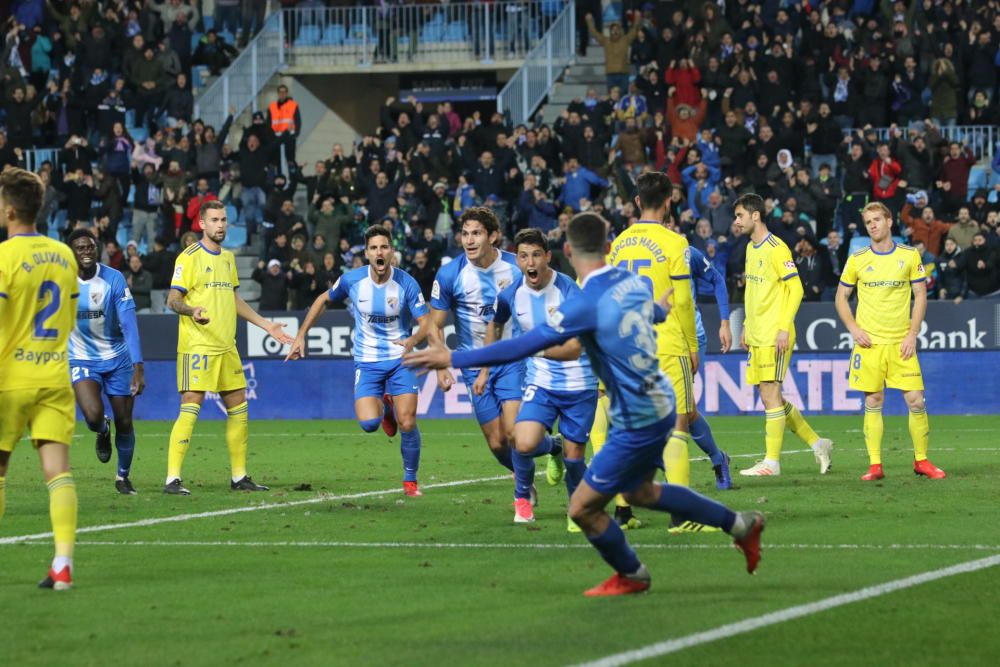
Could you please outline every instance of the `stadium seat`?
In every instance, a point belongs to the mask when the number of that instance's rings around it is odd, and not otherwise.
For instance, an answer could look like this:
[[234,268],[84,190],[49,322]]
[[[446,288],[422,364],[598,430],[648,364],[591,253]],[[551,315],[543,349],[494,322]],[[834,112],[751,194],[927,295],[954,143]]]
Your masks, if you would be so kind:
[[318,26],[310,25],[305,25],[301,27],[293,45],[298,46],[314,46],[319,44],[321,36],[320,29]]
[[136,143],[143,142],[148,138],[149,134],[148,130],[144,127],[134,127],[132,128],[128,128],[128,132]]
[[205,81],[208,77],[210,73],[210,70],[208,66],[201,65],[192,67],[191,86],[193,88],[200,88],[205,85]]
[[211,15],[203,15],[203,26],[205,31],[213,30],[214,25],[214,17]]
[[450,42],[459,42],[466,41],[467,37],[467,32],[465,23],[460,21],[456,21],[448,24],[446,28],[445,28],[443,41]]
[[981,165],[974,165],[970,171],[968,183],[968,199],[970,202],[974,194],[977,189],[983,189],[988,188],[989,182],[989,178],[988,167]]
[[322,44],[327,45],[339,45],[344,43],[347,33],[345,26],[338,24],[331,24],[326,26],[323,32]]
[[344,40],[344,44],[353,45],[372,44],[377,41],[375,36],[370,26],[360,23],[352,26],[348,37]]
[[232,204],[227,204],[226,209],[227,217],[229,224],[234,226],[240,224],[239,213],[236,207]]
[[849,253],[852,254],[871,245],[871,241],[869,237],[865,236],[854,236],[851,240],[849,248]]
[[232,45],[236,45],[236,39],[234,35],[230,32],[226,31],[221,31],[218,33],[218,37],[224,40],[227,44]]
[[430,24],[426,24],[421,31],[420,39],[421,43],[438,42],[444,41],[444,28],[442,25]]
[[193,53],[197,48],[199,42],[204,33],[196,32],[191,34],[191,52]]

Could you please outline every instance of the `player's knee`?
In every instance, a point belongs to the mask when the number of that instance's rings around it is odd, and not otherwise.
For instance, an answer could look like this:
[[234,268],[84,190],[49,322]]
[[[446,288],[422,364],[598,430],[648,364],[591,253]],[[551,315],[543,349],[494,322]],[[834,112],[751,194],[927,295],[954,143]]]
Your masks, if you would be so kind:
[[518,434],[516,430],[511,439],[511,442],[514,448],[519,454],[528,455],[534,452],[538,443],[533,439],[522,434]]
[[115,423],[116,433],[131,433],[133,429],[132,416],[125,416],[119,417],[115,416]]
[[910,411],[920,411],[925,409],[925,405],[924,396],[921,394],[912,394],[914,395],[906,394],[905,399],[908,407]]
[[884,395],[882,392],[878,392],[867,395],[865,401],[867,407],[872,408],[881,408],[884,403]]
[[396,414],[399,430],[406,432],[410,432],[416,428],[416,416],[411,414]]
[[380,427],[382,420],[381,418],[374,418],[372,419],[362,420],[358,420],[359,425],[361,426],[362,430],[368,433],[374,432]]
[[84,411],[84,418],[90,431],[95,432],[100,432],[103,430],[104,418],[103,412],[95,411],[89,411],[91,412]]

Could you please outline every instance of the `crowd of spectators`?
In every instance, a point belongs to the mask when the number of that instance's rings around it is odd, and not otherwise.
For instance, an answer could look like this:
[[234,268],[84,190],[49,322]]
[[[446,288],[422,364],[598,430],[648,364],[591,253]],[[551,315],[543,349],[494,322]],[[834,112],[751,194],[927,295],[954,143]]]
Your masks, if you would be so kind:
[[[257,256],[262,309],[302,308],[347,269],[362,264],[363,229],[376,222],[390,228],[397,264],[411,272],[428,296],[436,269],[462,252],[456,221],[468,206],[485,205],[497,212],[506,244],[525,226],[544,230],[560,270],[572,272],[561,251],[571,215],[589,209],[610,219],[614,235],[636,221],[635,179],[646,170],[664,170],[674,183],[670,217],[726,277],[732,300],[742,301],[746,238],[733,225],[732,200],[749,189],[766,198],[768,227],[791,247],[810,301],[830,300],[849,250],[867,236],[858,211],[870,200],[886,202],[896,217],[895,234],[922,251],[936,298],[959,299],[985,296],[1000,291],[1000,243],[997,196],[1000,191],[1000,155],[970,192],[970,173],[984,170],[981,127],[997,125],[999,1],[818,1],[788,4],[731,0],[723,4],[690,1],[626,2],[620,22],[600,21],[599,5],[579,1],[581,48],[604,50],[607,87],[594,87],[558,114],[541,110],[530,125],[513,126],[503,115],[447,103],[424,104],[414,98],[386,98],[369,133],[312,165],[295,163],[299,113],[286,87],[267,111],[255,115],[236,145],[229,142],[233,116],[218,130],[191,118],[183,70],[159,102],[144,100],[145,67],[171,48],[171,40],[149,36],[157,51],[118,53],[131,74],[110,77],[102,88],[112,104],[79,105],[75,116],[64,101],[85,93],[94,76],[72,65],[43,84],[82,92],[62,94],[62,108],[27,100],[29,74],[5,76],[7,136],[0,135],[0,162],[17,163],[18,151],[47,135],[64,147],[59,169],[40,169],[49,189],[41,225],[62,208],[70,230],[75,224],[94,224],[112,260],[125,267],[137,253],[154,290],[168,279],[172,257],[188,232],[198,232],[196,209],[212,197],[233,205],[248,234],[246,252]],[[121,118],[111,115],[116,97],[152,122],[149,139],[133,142]],[[11,29],[4,66],[10,73],[26,61],[10,58],[32,31]],[[133,241],[123,253],[117,247],[116,226],[127,216]],[[174,29],[192,19],[177,14]]]

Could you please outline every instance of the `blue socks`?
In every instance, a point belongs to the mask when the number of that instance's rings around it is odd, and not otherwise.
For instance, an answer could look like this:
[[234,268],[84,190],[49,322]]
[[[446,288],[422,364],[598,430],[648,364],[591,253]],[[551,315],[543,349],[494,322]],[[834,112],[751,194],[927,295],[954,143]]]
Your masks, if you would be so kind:
[[586,471],[586,462],[582,459],[570,459],[566,458],[563,460],[565,468],[564,479],[569,498],[572,496],[583,477]]
[[594,536],[588,536],[588,540],[599,552],[604,560],[619,574],[626,575],[634,573],[642,566],[635,552],[627,543],[623,532],[616,522],[612,519],[604,533]]
[[709,425],[703,416],[699,414],[698,418],[690,424],[689,431],[691,438],[695,443],[710,459],[713,466],[722,465],[725,460],[724,453],[718,448]]
[[364,431],[368,433],[371,433],[377,430],[380,426],[382,422],[382,417],[366,420],[359,420],[359,424]]
[[96,424],[87,423],[88,429],[92,432],[101,435],[107,433],[109,429],[108,422],[102,414],[100,421]]
[[545,455],[557,455],[562,452],[562,448],[556,445],[554,440],[551,435],[546,434],[540,443],[536,447],[534,452],[529,456],[538,457]]
[[518,453],[516,450],[511,450],[511,457],[513,465],[515,481],[515,498],[530,498],[530,492],[533,482],[536,468],[533,455],[526,455]]
[[128,478],[133,458],[135,446],[135,431],[127,433],[116,432],[115,441],[115,445],[118,457],[118,476],[124,478]]
[[734,512],[721,504],[685,487],[671,484],[660,484],[660,495],[658,501],[650,508],[671,513],[685,520],[689,520],[710,526],[720,527],[727,532],[731,529],[736,517]]
[[505,467],[512,472],[516,472],[514,466],[512,459],[512,451],[510,447],[506,447],[498,451],[490,450],[501,466]]
[[417,473],[419,466],[421,442],[421,436],[418,428],[415,428],[409,432],[401,431],[401,443],[400,448],[402,457],[404,473],[403,481],[412,482],[417,481]]

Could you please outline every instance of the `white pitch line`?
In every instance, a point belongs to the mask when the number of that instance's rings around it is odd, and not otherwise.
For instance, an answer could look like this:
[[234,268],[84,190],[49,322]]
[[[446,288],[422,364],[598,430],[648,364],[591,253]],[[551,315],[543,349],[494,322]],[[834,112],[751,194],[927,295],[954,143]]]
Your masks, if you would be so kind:
[[[336,501],[357,499],[402,493],[402,488],[394,488],[380,490],[337,495],[326,494],[301,500],[278,503],[268,503],[234,508],[152,518],[117,524],[109,524],[77,528],[77,534],[89,533],[157,525],[166,523],[181,522],[203,518],[210,518],[273,509],[280,509]],[[504,475],[422,485],[423,489],[455,487],[510,479],[510,474]],[[52,537],[52,532],[0,538],[0,545],[13,544]]]
[[679,652],[686,649],[744,634],[770,626],[802,618],[854,603],[879,597],[891,593],[956,575],[975,572],[1000,565],[1000,554],[895,580],[770,613],[717,627],[710,630],[696,633],[607,656],[597,660],[579,664],[575,667],[618,667]]
[[[127,540],[123,541],[78,541],[77,546],[142,547],[284,547],[386,549],[476,550],[483,549],[518,550],[560,550],[593,549],[588,543],[462,543],[408,542],[297,541],[198,541]],[[790,544],[766,544],[766,550],[885,550],[1000,551],[1000,545],[969,544]],[[632,543],[633,547],[640,550],[729,550],[733,547],[727,542],[723,544],[690,544]],[[50,547],[52,542],[29,540],[18,544]]]

